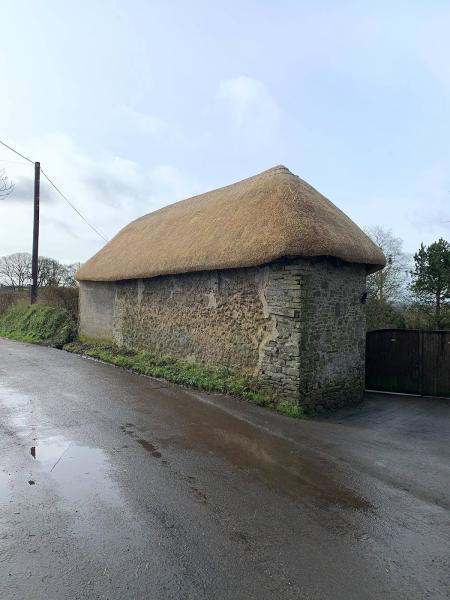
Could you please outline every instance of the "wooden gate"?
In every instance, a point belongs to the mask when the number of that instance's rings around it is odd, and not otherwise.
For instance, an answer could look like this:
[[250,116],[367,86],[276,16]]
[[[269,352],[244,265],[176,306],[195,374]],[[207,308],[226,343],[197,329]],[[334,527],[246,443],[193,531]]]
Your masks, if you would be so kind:
[[386,329],[368,332],[366,340],[366,389],[438,396],[450,396],[450,331],[430,331],[399,329]]

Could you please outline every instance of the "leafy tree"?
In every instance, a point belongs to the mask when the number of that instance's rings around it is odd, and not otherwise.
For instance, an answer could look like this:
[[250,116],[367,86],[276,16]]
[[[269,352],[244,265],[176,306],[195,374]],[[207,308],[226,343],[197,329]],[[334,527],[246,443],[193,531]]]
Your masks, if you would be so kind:
[[65,275],[66,267],[54,259],[47,257],[40,256],[38,259],[38,287],[57,286],[61,285]]
[[368,331],[385,328],[407,328],[407,323],[404,313],[404,309],[399,306],[394,306],[386,302],[381,302],[372,298],[367,301],[366,308],[366,326]]
[[450,298],[450,243],[442,238],[427,247],[422,243],[420,249],[414,256],[414,269],[411,274],[413,278],[411,289],[419,303],[423,303],[433,307],[435,324],[438,328],[442,326],[442,313],[445,306]]

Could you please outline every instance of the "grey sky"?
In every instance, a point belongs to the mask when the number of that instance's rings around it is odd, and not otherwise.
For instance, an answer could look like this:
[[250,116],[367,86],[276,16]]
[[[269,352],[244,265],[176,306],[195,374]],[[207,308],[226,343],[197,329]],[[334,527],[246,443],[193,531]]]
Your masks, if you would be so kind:
[[[0,70],[3,78],[0,99],[1,138],[37,161],[99,230],[110,238],[129,220],[176,200],[232,182],[282,163],[317,188],[362,226],[382,225],[404,239],[406,251],[413,252],[420,243],[450,234],[450,124],[448,114],[450,95],[450,4],[446,2],[288,2],[210,2],[92,1],[88,2],[1,0]],[[85,260],[104,243],[62,201],[54,197],[42,206],[41,252],[66,261]],[[16,194],[0,204],[0,255],[31,248],[31,205],[23,197],[33,168],[5,149],[0,150],[0,163],[17,183]],[[43,186],[43,196],[50,198],[50,189]]]

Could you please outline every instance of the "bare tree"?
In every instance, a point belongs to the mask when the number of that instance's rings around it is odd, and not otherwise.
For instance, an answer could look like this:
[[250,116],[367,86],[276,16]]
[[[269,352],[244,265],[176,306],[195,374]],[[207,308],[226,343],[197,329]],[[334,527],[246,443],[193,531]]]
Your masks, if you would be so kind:
[[[0,257],[0,285],[4,285],[16,290],[21,290],[25,287],[31,285],[31,255],[28,253],[16,253],[6,256]],[[47,257],[39,256],[38,261],[38,287],[41,288],[52,286],[61,287],[76,287],[75,273],[80,268],[80,263],[76,263],[65,265],[54,259]]]
[[411,268],[411,259],[407,254],[403,252],[403,241],[399,238],[394,236],[391,230],[386,230],[378,226],[366,230],[367,235],[379,246],[385,255],[387,260],[386,266],[381,270],[368,276],[367,281],[367,288],[369,297],[381,303],[399,303],[406,298],[408,291],[408,279]]
[[0,169],[0,198],[6,197],[7,196],[13,191],[14,187],[14,183],[11,182],[8,178],[6,174],[4,169]]
[[81,266],[81,262],[76,262],[68,265],[64,265],[65,271],[63,279],[61,285],[68,287],[76,287],[78,284],[75,278],[76,273]]
[[10,287],[14,290],[21,290],[25,287],[30,284],[31,272],[31,255],[28,253],[16,253],[6,256],[0,258],[0,281],[2,284]]

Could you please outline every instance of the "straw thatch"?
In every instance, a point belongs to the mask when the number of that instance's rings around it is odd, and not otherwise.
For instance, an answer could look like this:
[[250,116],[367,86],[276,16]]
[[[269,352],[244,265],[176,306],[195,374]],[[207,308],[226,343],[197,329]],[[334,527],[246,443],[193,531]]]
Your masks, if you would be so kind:
[[369,273],[385,265],[385,258],[380,250],[354,222],[311,186],[282,166],[278,166],[248,179],[171,205],[137,219],[125,227],[101,250],[83,265],[77,274],[78,280],[105,281],[154,277],[160,275],[261,265],[283,257],[304,257],[333,256],[348,262],[367,264]]

